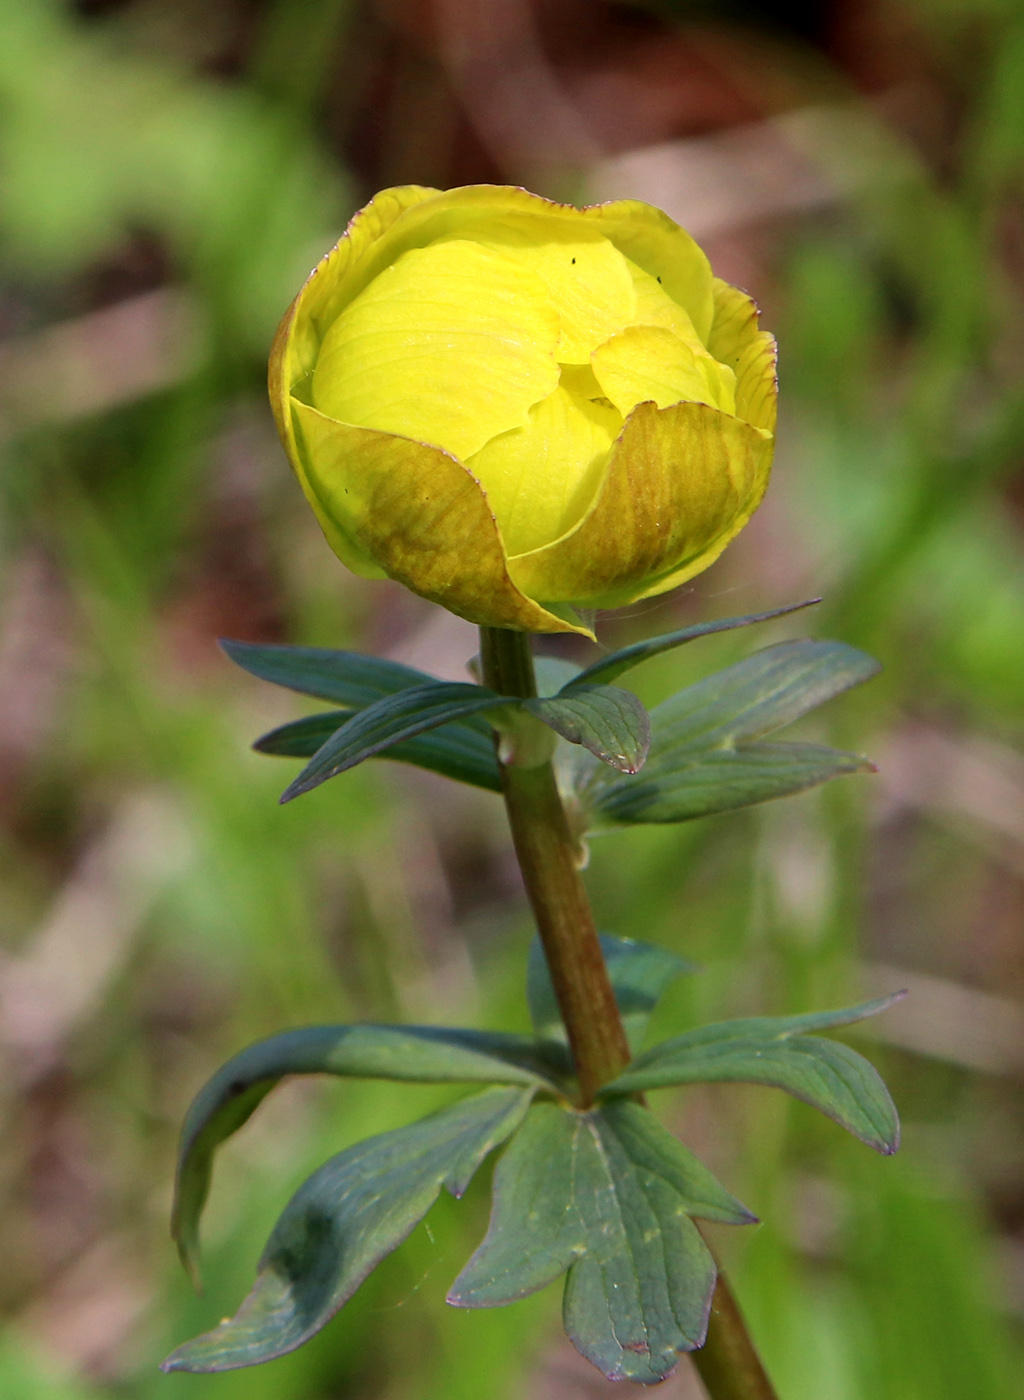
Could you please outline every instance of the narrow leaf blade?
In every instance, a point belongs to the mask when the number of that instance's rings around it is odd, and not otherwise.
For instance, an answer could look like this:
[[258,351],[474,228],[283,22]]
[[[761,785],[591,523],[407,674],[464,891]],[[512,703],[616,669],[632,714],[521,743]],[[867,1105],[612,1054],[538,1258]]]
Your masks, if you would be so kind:
[[713,1026],[652,1048],[602,1091],[605,1096],[625,1095],[659,1087],[704,1082],[750,1082],[780,1088],[821,1111],[876,1150],[888,1156],[897,1150],[900,1136],[898,1114],[885,1086],[873,1065],[846,1045],[798,1033],[807,1027],[830,1028],[885,1009],[894,999],[888,998],[881,1002],[815,1017],[787,1018],[755,1018],[750,1024],[739,1021]]
[[592,810],[597,821],[607,824],[673,823],[733,810],[798,793],[843,775],[874,771],[874,765],[864,757],[820,745],[790,743],[756,743],[736,748],[717,748],[662,757],[658,763],[649,763],[642,777],[634,782],[622,780],[601,784],[594,793]]
[[674,1191],[690,1216],[726,1224],[741,1225],[757,1223],[758,1218],[722,1186],[706,1166],[661,1124],[647,1108],[630,1099],[617,1099],[603,1104],[600,1111],[604,1121],[615,1134],[633,1165],[648,1176],[660,1178]]
[[565,1047],[529,1037],[430,1027],[405,1027],[381,1025],[323,1025],[294,1029],[251,1045],[223,1065],[198,1094],[185,1116],[179,1154],[171,1229],[184,1264],[194,1279],[198,1279],[198,1230],[200,1215],[208,1194],[215,1149],[243,1125],[274,1086],[286,1075],[324,1073],[347,1077],[387,1078],[409,1082],[478,1082],[556,1088],[572,1070]]
[[[489,791],[501,791],[501,780],[489,726],[470,717],[464,721],[457,721],[393,745],[377,756],[414,765]],[[309,716],[276,728],[255,741],[252,748],[261,753],[287,757],[308,758],[313,756],[350,717],[350,712],[335,710]]]
[[674,1370],[680,1353],[703,1345],[716,1273],[710,1254],[687,1213],[685,1202],[667,1178],[632,1160],[628,1141],[619,1136],[616,1123],[600,1110],[586,1115],[594,1178],[601,1188],[577,1193],[578,1208],[587,1225],[587,1250],[568,1275],[563,1308],[565,1330],[580,1352],[611,1379],[653,1384]]
[[220,647],[233,662],[254,676],[286,688],[352,709],[364,708],[383,696],[408,688],[435,683],[431,675],[396,662],[348,651],[309,647],[255,644],[222,638]]
[[265,1362],[296,1349],[324,1326],[382,1258],[399,1245],[432,1205],[443,1184],[458,1195],[486,1155],[512,1133],[522,1120],[532,1096],[532,1089],[501,1088],[489,1090],[419,1122],[360,1143],[327,1162],[294,1195],[276,1225],[260,1261],[255,1287],[234,1317],[176,1350],[163,1364],[164,1371],[218,1372]]
[[558,1278],[586,1248],[586,1230],[575,1206],[578,1178],[579,1141],[583,1128],[579,1115],[552,1104],[534,1104],[494,1171],[492,1216],[484,1239],[453,1283],[447,1301],[457,1307],[497,1307],[523,1298]]
[[668,1055],[722,1040],[737,1039],[783,1040],[795,1035],[848,1026],[882,1013],[904,998],[906,992],[901,991],[847,1007],[823,1011],[781,1016],[742,1017],[701,1026],[665,1041],[636,1057],[630,1067],[631,1071]]
[[670,697],[652,710],[652,763],[687,750],[729,746],[756,740],[789,724],[840,693],[878,673],[879,662],[842,642],[804,639],[780,643],[757,652]]
[[640,700],[630,692],[621,688],[603,685],[580,686],[574,683],[569,691],[564,690],[554,697],[532,699],[524,702],[524,708],[547,724],[569,742],[582,745],[603,762],[625,773],[635,773],[644,765],[650,743],[650,718]]
[[571,684],[609,683],[633,667],[652,657],[701,637],[739,628],[774,619],[819,603],[821,599],[816,598],[760,613],[700,623],[657,637],[638,642],[603,657],[580,672]]
[[479,686],[459,683],[434,683],[411,688],[383,698],[355,714],[328,739],[307,766],[285,791],[280,801],[287,802],[397,743],[462,718],[501,706],[518,703]]

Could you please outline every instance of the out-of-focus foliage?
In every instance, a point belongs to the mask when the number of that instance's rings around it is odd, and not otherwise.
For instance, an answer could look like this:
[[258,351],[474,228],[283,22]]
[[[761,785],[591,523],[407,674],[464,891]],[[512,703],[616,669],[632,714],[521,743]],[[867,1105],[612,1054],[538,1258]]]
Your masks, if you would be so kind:
[[[794,1014],[910,986],[867,1048],[891,1086],[907,1128],[901,1155],[885,1162],[783,1095],[729,1086],[658,1092],[654,1107],[766,1224],[719,1241],[785,1400],[1003,1400],[1021,1393],[1024,1304],[1024,939],[1024,551],[1021,546],[1024,444],[1024,23],[1011,0],[843,1],[785,26],[774,7],[508,1],[0,0],[0,1009],[3,1253],[0,1394],[19,1400],[152,1400],[169,1394],[278,1399],[603,1395],[560,1347],[551,1291],[505,1310],[454,1311],[442,1294],[486,1228],[486,1171],[458,1204],[445,1199],[310,1346],[269,1366],[223,1378],[159,1376],[157,1359],[228,1314],[247,1290],[262,1240],[296,1185],[332,1154],[453,1101],[445,1087],[344,1083],[283,1086],[222,1152],[206,1228],[207,1295],[193,1298],[167,1233],[176,1134],[191,1096],[218,1064],[253,1039],[294,1025],[360,1019],[528,1028],[522,980],[530,934],[497,798],[398,766],[369,765],[282,809],[275,800],[298,764],[248,752],[250,737],[300,717],[306,703],[227,666],[214,638],[356,647],[459,681],[476,637],[395,588],[348,578],[320,539],[274,438],[262,385],[268,337],[303,276],[372,189],[395,183],[527,182],[545,194],[638,195],[663,204],[707,244],[717,273],[754,293],[782,346],[782,426],[774,481],[760,516],[697,588],[597,624],[606,644],[824,593],[824,607],[657,656],[629,675],[646,705],[761,646],[810,633],[863,647],[884,661],[882,677],[839,699],[793,737],[872,756],[881,771],[740,814],[595,838],[589,875],[602,926],[700,961],[704,971],[675,983],[651,1020],[652,1041],[730,1016]],[[693,1396],[684,1367],[663,1393]]]

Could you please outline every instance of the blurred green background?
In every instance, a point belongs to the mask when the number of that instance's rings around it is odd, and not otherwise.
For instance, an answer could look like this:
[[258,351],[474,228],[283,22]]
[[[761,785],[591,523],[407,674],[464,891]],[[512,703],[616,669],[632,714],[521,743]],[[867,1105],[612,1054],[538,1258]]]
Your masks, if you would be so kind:
[[[445,1200],[314,1344],[278,1363],[221,1377],[160,1376],[160,1356],[236,1308],[275,1215],[299,1181],[331,1152],[442,1103],[442,1091],[408,1086],[296,1083],[279,1090],[221,1155],[206,1231],[208,1293],[192,1297],[166,1233],[176,1132],[189,1098],[221,1060],[253,1038],[301,1022],[365,1017],[526,1028],[522,975],[530,927],[498,800],[395,765],[371,764],[282,810],[275,800],[294,768],[247,751],[256,734],[303,711],[302,702],[231,669],[216,636],[360,647],[460,679],[474,630],[389,585],[349,577],[323,544],[275,440],[262,385],[269,338],[300,281],[365,197],[388,183],[514,182],[577,201],[633,195],[661,204],[704,242],[717,272],[753,292],[782,345],[782,421],[774,482],[757,520],[712,570],[676,595],[600,621],[603,643],[824,594],[822,607],[767,629],[707,640],[635,673],[648,701],[768,641],[809,631],[862,645],[884,661],[883,676],[803,727],[875,758],[881,772],[743,814],[595,840],[589,880],[603,927],[668,945],[704,964],[667,997],[655,1033],[729,1015],[814,1009],[905,985],[913,995],[858,1040],[887,1076],[906,1122],[904,1151],[883,1161],[781,1094],[726,1086],[657,1096],[656,1108],[767,1223],[719,1239],[784,1400],[1014,1400],[1024,1392],[1024,171],[1024,17],[1018,0],[834,0],[820,5],[664,0],[0,0],[0,1099],[2,1228],[0,1390],[3,1400],[459,1400],[584,1400],[614,1393],[559,1338],[557,1289],[500,1312],[456,1313],[441,1300],[487,1218],[486,1172],[460,1205]],[[687,1362],[661,1391],[667,1400],[702,1395]]]

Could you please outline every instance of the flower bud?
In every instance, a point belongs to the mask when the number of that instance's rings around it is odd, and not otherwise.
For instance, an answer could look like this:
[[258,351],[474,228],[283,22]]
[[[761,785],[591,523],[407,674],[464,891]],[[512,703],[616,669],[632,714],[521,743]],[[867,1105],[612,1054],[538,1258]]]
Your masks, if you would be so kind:
[[666,591],[706,568],[749,519],[764,493],[772,455],[776,400],[774,339],[758,329],[757,308],[745,294],[713,276],[705,255],[687,233],[656,208],[630,199],[577,209],[511,187],[473,186],[443,192],[414,186],[384,190],[353,218],[344,236],[312,274],[281,323],[270,360],[271,398],[283,443],[327,538],[343,562],[363,577],[390,576],[475,623],[537,632],[586,631],[574,610],[615,607]]

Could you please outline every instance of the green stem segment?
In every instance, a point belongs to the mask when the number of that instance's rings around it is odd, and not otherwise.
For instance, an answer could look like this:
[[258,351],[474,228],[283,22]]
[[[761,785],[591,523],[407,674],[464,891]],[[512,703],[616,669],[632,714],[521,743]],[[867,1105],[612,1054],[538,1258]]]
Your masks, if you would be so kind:
[[[530,767],[501,763],[503,789],[514,844],[576,1066],[582,1107],[590,1107],[600,1086],[623,1070],[631,1057],[583,881],[576,865],[574,845],[550,760]],[[481,629],[481,654],[483,682],[501,694],[530,698],[537,694],[528,635],[486,627]]]
[[[575,847],[550,760],[530,767],[511,762],[500,764],[505,800],[514,844],[576,1066],[581,1108],[591,1106],[601,1085],[621,1072],[630,1060],[630,1051],[600,945],[589,901],[575,858]],[[713,1299],[706,1344],[691,1357],[712,1400],[777,1400],[726,1280],[720,1272]],[[504,629],[481,627],[482,682],[501,694],[529,699],[537,694],[529,635]]]

